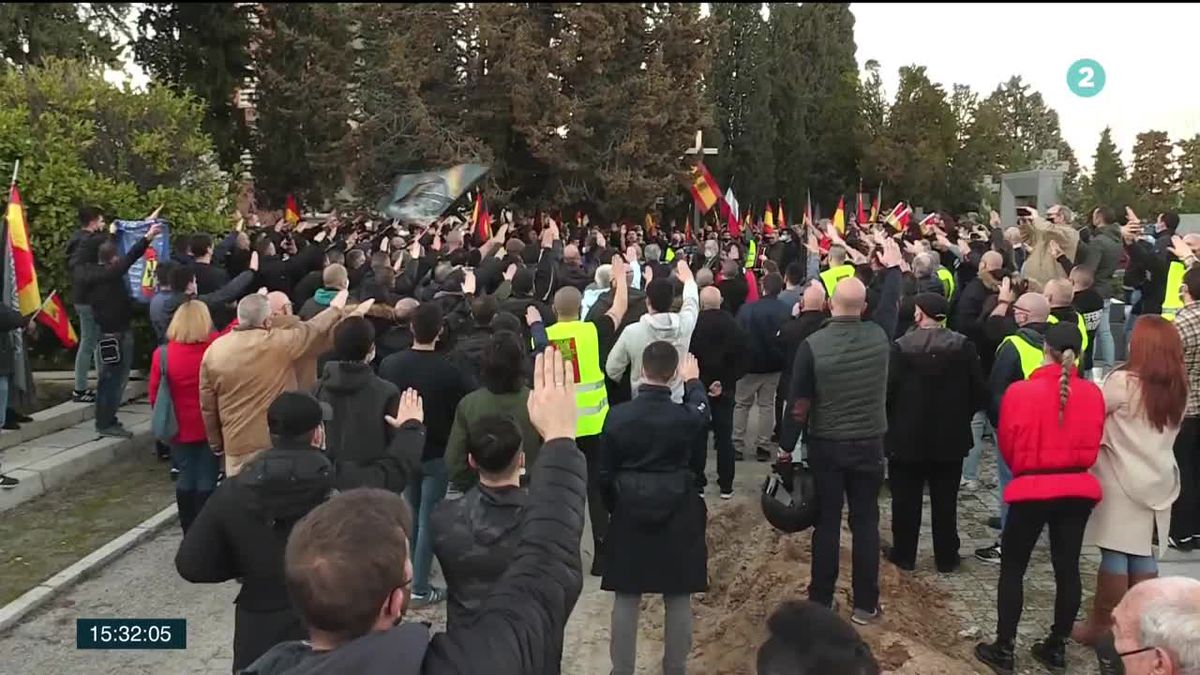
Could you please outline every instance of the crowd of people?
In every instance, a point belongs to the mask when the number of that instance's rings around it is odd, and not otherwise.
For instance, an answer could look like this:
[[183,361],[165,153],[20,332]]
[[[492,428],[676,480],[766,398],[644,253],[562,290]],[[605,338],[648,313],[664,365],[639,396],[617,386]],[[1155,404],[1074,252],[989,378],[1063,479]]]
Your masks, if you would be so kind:
[[[400,672],[571,673],[563,658],[563,629],[582,587],[581,539],[586,518],[592,533],[592,573],[614,594],[610,651],[614,675],[633,675],[642,595],[664,596],[664,674],[683,674],[692,645],[692,596],[707,589],[708,447],[715,448],[717,497],[733,498],[738,462],[804,462],[812,472],[817,509],[808,600],[785,602],[771,615],[757,662],[758,673],[875,673],[879,667],[835,602],[843,507],[848,505],[853,549],[851,622],[864,626],[881,620],[880,555],[902,570],[916,569],[923,495],[929,489],[935,569],[950,575],[962,565],[957,517],[960,492],[984,490],[978,466],[995,452],[998,539],[974,558],[999,565],[996,640],[978,645],[975,656],[998,673],[1014,672],[1025,571],[1047,525],[1057,593],[1052,632],[1029,648],[1034,659],[1061,673],[1070,637],[1124,664],[1124,673],[1200,672],[1200,582],[1157,577],[1156,558],[1168,547],[1190,551],[1200,539],[1200,235],[1177,236],[1178,216],[1166,212],[1147,227],[1130,211],[1123,225],[1103,206],[1081,227],[1057,204],[1044,215],[1023,207],[1014,226],[937,214],[896,232],[883,223],[753,228],[734,238],[720,228],[696,228],[696,236],[616,224],[604,229],[521,216],[482,241],[450,221],[419,228],[334,214],[322,222],[242,224],[217,243],[209,235],[176,236],[175,254],[157,266],[159,287],[147,310],[159,343],[150,361],[151,404],[174,415],[168,448],[184,538],[175,562],[183,579],[203,583],[238,580],[233,669],[245,673]],[[117,415],[134,353],[126,272],[160,230],[120,257],[95,209],[83,209],[70,253],[82,339],[76,363],[76,399],[95,402],[98,433],[128,436]],[[1102,555],[1092,610],[1076,624],[1082,593],[1079,560],[1085,545]],[[403,620],[406,610],[448,602],[446,632]],[[890,537],[881,537],[879,499],[886,483],[892,503]],[[95,344],[100,355],[98,389],[86,389]],[[1123,306],[1125,334],[1112,331]],[[447,588],[434,584],[435,557]]]

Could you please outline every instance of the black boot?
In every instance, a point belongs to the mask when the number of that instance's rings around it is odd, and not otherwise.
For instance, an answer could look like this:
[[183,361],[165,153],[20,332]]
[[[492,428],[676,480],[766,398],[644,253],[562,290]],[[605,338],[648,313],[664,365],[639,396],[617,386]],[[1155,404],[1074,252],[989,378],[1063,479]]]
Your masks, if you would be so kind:
[[986,665],[999,675],[1012,675],[1015,665],[1013,641],[997,639],[994,643],[978,643],[975,649],[975,655],[977,659]]
[[10,419],[14,420],[18,423],[28,423],[33,421],[33,418],[29,416],[19,412],[9,406],[6,411],[6,419]]
[[176,490],[176,498],[179,521],[182,531],[186,534],[191,525],[194,520],[196,512],[195,505],[195,495],[194,491]]
[[1031,653],[1036,660],[1053,673],[1061,674],[1066,672],[1065,638],[1051,635],[1044,640],[1034,644],[1031,649]]

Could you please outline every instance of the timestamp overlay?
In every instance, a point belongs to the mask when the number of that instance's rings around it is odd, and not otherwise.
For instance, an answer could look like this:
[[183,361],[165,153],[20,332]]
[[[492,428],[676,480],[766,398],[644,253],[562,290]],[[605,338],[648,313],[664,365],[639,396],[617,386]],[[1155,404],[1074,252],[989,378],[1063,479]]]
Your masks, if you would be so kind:
[[162,649],[187,649],[187,630],[186,619],[171,618],[159,619],[132,618],[128,619],[110,618],[82,618],[76,620],[76,637],[77,649],[86,650],[139,650]]

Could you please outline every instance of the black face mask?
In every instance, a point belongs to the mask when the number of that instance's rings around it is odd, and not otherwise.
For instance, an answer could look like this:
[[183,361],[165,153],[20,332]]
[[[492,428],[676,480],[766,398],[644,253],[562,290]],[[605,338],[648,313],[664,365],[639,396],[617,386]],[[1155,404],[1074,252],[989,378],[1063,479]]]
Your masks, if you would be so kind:
[[1120,655],[1115,645],[1115,636],[1109,631],[1100,637],[1094,648],[1097,656],[1101,675],[1123,675],[1125,672],[1123,659]]

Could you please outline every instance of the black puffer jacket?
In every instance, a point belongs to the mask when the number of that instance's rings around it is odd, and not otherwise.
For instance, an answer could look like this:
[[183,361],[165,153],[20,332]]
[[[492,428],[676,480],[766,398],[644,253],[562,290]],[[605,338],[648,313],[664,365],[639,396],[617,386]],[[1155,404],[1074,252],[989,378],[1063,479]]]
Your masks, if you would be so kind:
[[104,239],[93,237],[83,241],[76,250],[71,262],[74,286],[83,289],[83,304],[92,306],[96,322],[103,333],[116,333],[128,330],[132,321],[133,307],[127,276],[129,269],[145,252],[149,244],[148,240],[141,238],[125,254],[110,265],[101,265],[98,261],[99,249]]
[[360,362],[332,361],[326,363],[314,395],[333,408],[333,419],[326,423],[326,452],[336,468],[336,488],[343,491],[359,487],[378,487],[401,493],[417,470],[425,440],[424,424],[411,420],[398,429],[386,422],[385,416],[396,414],[399,392],[395,385],[375,375],[368,364]]
[[755,302],[743,305],[737,314],[738,323],[746,334],[748,339],[748,349],[746,365],[746,372],[759,374],[781,372],[783,368],[784,351],[780,335],[780,329],[790,316],[790,307],[779,301],[777,296],[767,296]]
[[[234,653],[235,667],[249,663],[266,651],[282,633],[287,640],[304,637],[299,615],[279,619],[278,613],[286,614],[291,607],[284,581],[284,552],[288,536],[295,523],[330,496],[333,486],[333,468],[319,449],[305,445],[272,448],[260,454],[235,477],[223,482],[209,499],[183,539],[175,559],[176,568],[183,578],[194,583],[220,583],[239,578],[242,587],[235,601],[238,611],[235,627],[235,645],[259,643],[258,653]],[[270,616],[270,621],[262,622],[251,619],[254,613]],[[255,634],[270,631],[269,639],[255,640]]]

